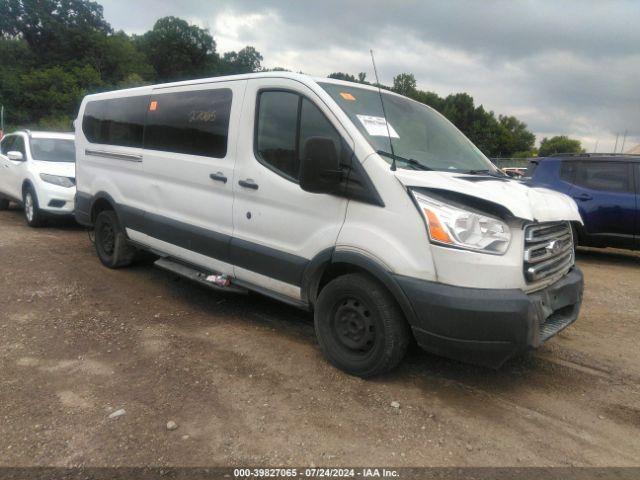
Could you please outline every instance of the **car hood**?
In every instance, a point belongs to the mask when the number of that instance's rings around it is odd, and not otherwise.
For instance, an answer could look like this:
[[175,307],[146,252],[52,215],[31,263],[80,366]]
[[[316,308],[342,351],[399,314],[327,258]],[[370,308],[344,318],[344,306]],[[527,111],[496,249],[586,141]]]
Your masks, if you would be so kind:
[[37,161],[33,161],[34,166],[39,173],[75,178],[75,163],[69,162],[59,162]]
[[566,195],[546,188],[531,187],[516,180],[464,174],[450,172],[399,170],[395,171],[397,179],[406,187],[422,187],[449,191],[471,196],[500,205],[508,210],[513,216],[524,220],[541,222],[552,221],[577,221],[582,222],[577,206],[573,199]]

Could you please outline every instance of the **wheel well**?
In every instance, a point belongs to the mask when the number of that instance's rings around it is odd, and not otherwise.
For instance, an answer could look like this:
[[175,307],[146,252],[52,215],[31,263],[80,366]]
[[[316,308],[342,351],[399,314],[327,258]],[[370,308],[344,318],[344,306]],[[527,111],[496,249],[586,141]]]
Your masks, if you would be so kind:
[[28,187],[34,188],[29,180],[24,180],[22,186],[22,190],[23,198],[26,191]]
[[98,198],[92,206],[91,215],[91,220],[93,224],[97,217],[101,212],[111,210],[116,210],[110,202],[110,201],[104,198]]

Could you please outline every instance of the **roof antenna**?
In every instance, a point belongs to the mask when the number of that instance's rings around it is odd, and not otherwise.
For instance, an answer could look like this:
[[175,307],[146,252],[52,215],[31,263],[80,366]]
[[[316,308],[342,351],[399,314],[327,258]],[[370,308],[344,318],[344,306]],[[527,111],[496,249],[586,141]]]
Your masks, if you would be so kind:
[[391,170],[396,172],[396,158],[393,147],[392,140],[390,133],[389,123],[388,123],[382,94],[376,66],[374,57],[373,50],[370,50],[373,66],[381,104],[386,127],[389,141],[390,151],[392,158]]

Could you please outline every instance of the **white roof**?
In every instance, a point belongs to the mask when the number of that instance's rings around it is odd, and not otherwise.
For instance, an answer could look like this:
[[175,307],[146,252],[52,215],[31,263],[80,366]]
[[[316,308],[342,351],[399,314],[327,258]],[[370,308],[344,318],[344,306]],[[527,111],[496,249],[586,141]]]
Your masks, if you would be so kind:
[[[324,77],[312,77],[308,75],[298,73],[282,71],[272,71],[268,72],[263,72],[246,74],[223,76],[212,77],[160,84],[150,85],[126,89],[109,91],[88,95],[86,96],[95,99],[103,97],[111,97],[114,92],[125,92],[133,94],[137,92],[143,93],[147,93],[152,89],[164,88],[211,83],[231,81],[244,80],[258,78],[283,78],[295,80],[307,85],[311,83],[319,82],[337,84],[351,87],[352,88],[359,88],[376,91],[378,90],[376,86],[351,82]],[[396,95],[395,93],[388,90],[382,90],[386,93]]]

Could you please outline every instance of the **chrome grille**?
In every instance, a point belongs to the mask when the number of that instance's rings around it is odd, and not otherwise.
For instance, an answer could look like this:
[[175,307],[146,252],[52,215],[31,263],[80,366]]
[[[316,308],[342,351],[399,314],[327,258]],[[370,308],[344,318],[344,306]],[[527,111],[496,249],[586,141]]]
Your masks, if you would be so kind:
[[569,269],[574,261],[574,254],[572,230],[569,222],[552,222],[526,225],[525,230],[524,269],[527,282],[536,282],[558,273]]

